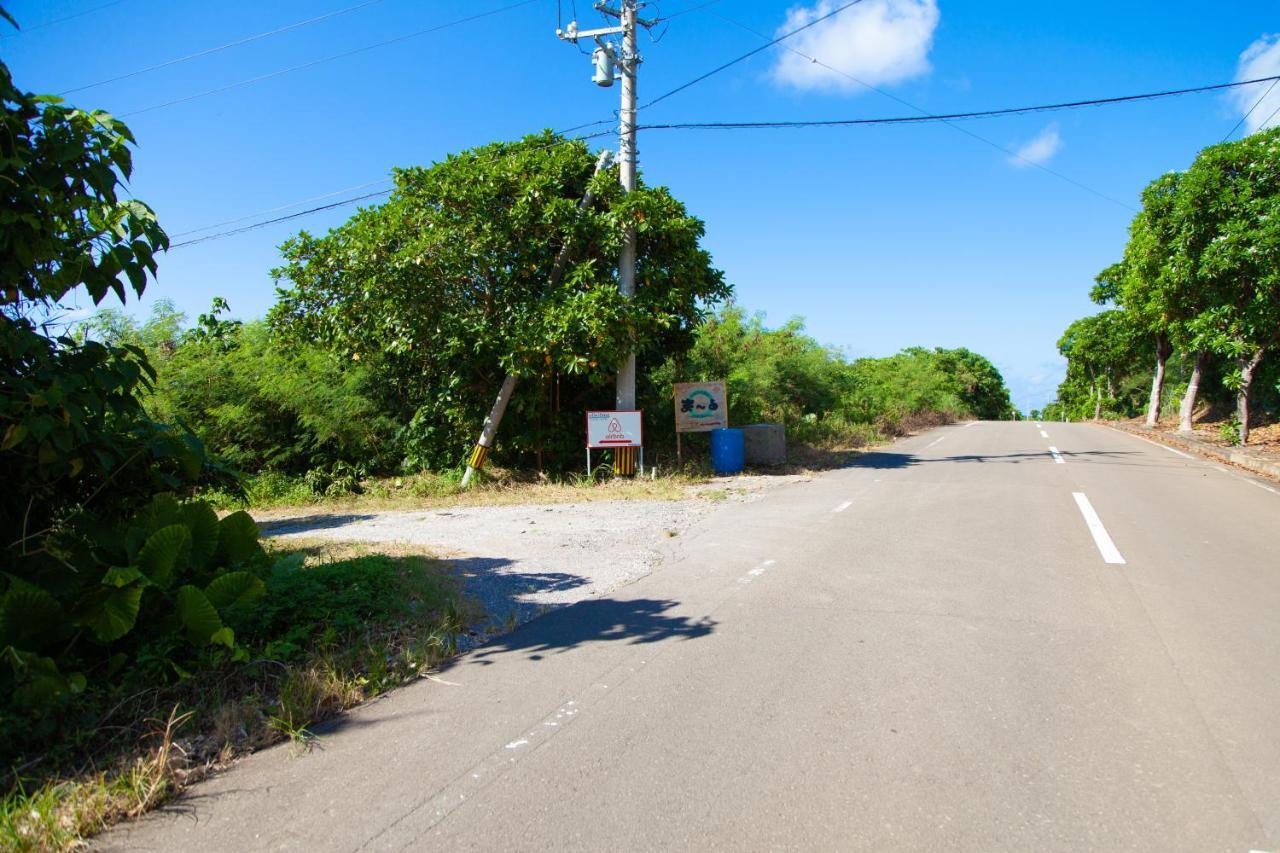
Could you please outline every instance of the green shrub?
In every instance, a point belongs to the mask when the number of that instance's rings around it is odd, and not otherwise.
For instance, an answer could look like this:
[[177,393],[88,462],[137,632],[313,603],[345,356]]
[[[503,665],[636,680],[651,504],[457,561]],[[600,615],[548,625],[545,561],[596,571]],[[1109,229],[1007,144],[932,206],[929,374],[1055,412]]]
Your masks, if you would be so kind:
[[181,337],[170,355],[157,355],[156,385],[147,402],[157,417],[187,425],[216,454],[238,468],[249,472],[276,471],[297,475],[341,465],[386,472],[396,469],[404,453],[397,437],[399,425],[387,414],[369,370],[357,362],[345,361],[313,344],[286,346],[278,342],[264,322],[234,324],[206,314],[198,328]]
[[[17,561],[0,594],[0,645],[5,663],[0,668],[0,694],[8,698],[0,709],[5,735],[47,735],[65,714],[75,714],[76,697],[89,688],[105,688],[118,683],[121,673],[156,684],[187,671],[199,660],[247,661],[249,653],[237,640],[233,625],[265,595],[266,556],[258,542],[258,527],[241,511],[219,519],[211,506],[201,501],[182,503],[163,493],[125,524],[108,524],[86,513],[71,518],[45,546],[45,553]],[[6,742],[0,754],[7,756],[14,744]]]

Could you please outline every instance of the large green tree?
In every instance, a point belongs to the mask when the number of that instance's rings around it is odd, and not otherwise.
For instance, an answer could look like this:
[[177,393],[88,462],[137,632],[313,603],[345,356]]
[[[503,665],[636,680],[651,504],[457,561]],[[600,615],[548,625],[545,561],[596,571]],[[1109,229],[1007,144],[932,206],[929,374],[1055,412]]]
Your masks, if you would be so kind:
[[[466,151],[432,166],[396,170],[396,187],[388,203],[364,210],[323,238],[304,233],[284,244],[284,264],[274,273],[283,286],[271,319],[277,331],[329,344],[345,357],[371,364],[380,378],[388,406],[410,425],[410,461],[417,465],[456,466],[505,374],[521,378],[503,433],[504,447],[565,463],[581,443],[581,411],[593,402],[606,408],[614,370],[633,342],[650,364],[689,347],[707,306],[730,292],[699,243],[704,226],[664,189],[643,186],[624,196],[612,170],[593,176],[595,160],[584,143],[546,133]],[[637,294],[629,301],[617,294],[615,267],[625,223],[633,225],[638,236]],[[553,282],[552,267],[566,240],[572,248],[563,276]],[[595,202],[579,205],[590,183]]]
[[1280,344],[1280,128],[1204,149],[1182,179],[1178,195],[1180,238],[1171,262],[1185,269],[1212,298],[1188,324],[1200,347],[1230,359],[1233,367],[1226,380],[1236,391],[1240,443],[1247,443],[1250,427],[1250,391],[1257,368],[1268,351]]

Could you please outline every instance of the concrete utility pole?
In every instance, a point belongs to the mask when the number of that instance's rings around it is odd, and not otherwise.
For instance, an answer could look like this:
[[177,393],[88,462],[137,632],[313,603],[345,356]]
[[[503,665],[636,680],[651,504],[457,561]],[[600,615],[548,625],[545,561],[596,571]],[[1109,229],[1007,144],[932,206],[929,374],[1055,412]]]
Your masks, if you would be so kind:
[[[579,31],[576,20],[565,30],[557,30],[558,38],[576,43],[581,38],[594,38],[598,46],[593,54],[595,73],[592,79],[598,86],[607,87],[613,84],[615,67],[622,82],[619,135],[620,183],[625,193],[635,191],[637,170],[636,123],[637,101],[637,70],[641,60],[637,46],[637,26],[650,27],[656,22],[638,18],[639,0],[621,0],[621,9],[614,9],[601,2],[593,7],[602,13],[620,19],[620,26]],[[628,225],[624,232],[618,275],[620,295],[629,300],[635,293],[636,239],[634,227]],[[635,410],[636,359],[634,345],[618,371],[616,385],[616,409],[621,410]],[[621,48],[604,40],[605,36],[622,35]]]

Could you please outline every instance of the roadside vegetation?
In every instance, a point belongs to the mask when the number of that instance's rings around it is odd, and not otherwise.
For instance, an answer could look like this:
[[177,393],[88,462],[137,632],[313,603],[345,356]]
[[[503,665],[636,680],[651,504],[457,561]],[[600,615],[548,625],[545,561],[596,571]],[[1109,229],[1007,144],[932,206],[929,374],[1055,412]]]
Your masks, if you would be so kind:
[[1280,128],[1204,149],[1187,171],[1164,174],[1145,189],[1122,260],[1100,272],[1090,295],[1097,304],[1115,306],[1072,323],[1057,344],[1068,361],[1068,370],[1055,401],[1038,414],[1047,419],[1128,418],[1144,415],[1148,427],[1166,422],[1188,433],[1199,423],[1217,423],[1216,431],[1227,443],[1249,444],[1255,426],[1280,421],[1280,275]]
[[[243,507],[358,500],[422,506],[442,501],[496,503],[527,499],[670,497],[707,474],[702,457],[673,472],[670,381],[726,377],[733,420],[783,422],[794,444],[844,450],[959,417],[1016,417],[998,371],[968,350],[910,349],[889,358],[849,360],[806,335],[799,319],[772,329],[731,302],[732,291],[700,245],[704,226],[662,187],[621,196],[614,173],[597,173],[585,144],[544,134],[464,152],[430,167],[396,170],[393,197],[320,238],[303,232],[283,245],[279,302],[266,319],[240,323],[220,298],[192,324],[164,299],[139,323],[121,306],[69,325],[63,305],[73,293],[126,305],[150,287],[169,240],[149,207],[121,190],[132,171],[133,136],[119,119],[23,92],[0,63],[0,360],[0,526],[0,758],[7,773],[0,801],[0,847],[63,850],[112,822],[151,809],[212,768],[279,739],[306,743],[312,726],[369,697],[419,676],[455,652],[460,632],[481,618],[446,567],[427,554],[333,548],[273,550]],[[650,481],[604,482],[598,472],[579,472],[582,411],[611,405],[616,364],[633,341],[647,370],[641,393],[653,456],[672,475]],[[460,496],[459,466],[499,385],[507,374],[520,379],[491,466],[479,487]],[[623,301],[611,277],[625,222],[639,234],[639,296]]]

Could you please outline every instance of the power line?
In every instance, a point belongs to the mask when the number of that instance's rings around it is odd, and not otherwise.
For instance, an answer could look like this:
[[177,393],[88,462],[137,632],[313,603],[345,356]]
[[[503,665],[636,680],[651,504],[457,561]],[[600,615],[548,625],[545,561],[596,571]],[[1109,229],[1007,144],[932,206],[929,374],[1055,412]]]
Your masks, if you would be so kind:
[[32,31],[58,25],[102,10],[122,3],[125,0],[111,0],[98,6],[70,15],[36,24],[25,28],[20,28],[18,32],[7,35],[0,38],[16,38]]
[[530,5],[541,0],[521,0],[511,4],[461,18],[431,27],[297,65],[260,75],[202,92],[124,113],[120,117],[128,117],[188,102],[316,66],[322,64],[390,45]]
[[393,190],[387,189],[334,202],[302,211],[259,222],[246,226],[173,244],[169,248],[174,249],[244,233],[274,224],[302,217],[369,199],[389,194]]
[[1227,90],[1256,83],[1280,80],[1280,75],[1276,75],[1244,81],[1131,95],[1049,104],[945,114],[927,114],[915,116],[822,120],[750,121],[728,122],[680,122],[664,124],[641,125],[641,129],[654,130],[686,130],[697,129],[720,130],[799,128],[910,124],[954,121],[1060,111],[1089,107],[1104,106]]
[[807,23],[773,39],[765,45],[747,52],[641,105],[638,109],[646,109],[719,73],[797,34],[833,17],[849,8],[862,2],[862,0],[852,0]]
[[1278,106],[1277,109],[1270,114],[1267,119],[1262,122],[1259,126],[1260,129],[1265,129],[1270,122],[1278,115],[1280,115],[1280,106]]
[[267,209],[260,210],[238,217],[182,232],[168,235],[172,238],[183,237],[233,224],[264,215],[274,213],[296,207],[300,205],[363,189],[390,181],[391,179],[385,178],[358,185],[352,186]]
[[[170,250],[189,246],[237,235],[279,223],[330,210],[373,198],[390,194],[394,188],[389,188],[333,202],[290,214],[258,222],[245,226],[169,245]],[[515,154],[527,153],[588,140],[612,134],[612,131],[602,131],[570,139],[563,139],[530,149],[523,149],[513,152],[503,152],[477,162],[486,162]],[[219,225],[212,225],[190,230],[181,234],[191,234],[217,227]],[[220,224],[228,224],[248,218],[253,214]],[[276,209],[284,209],[304,202],[296,202]]]
[[[1148,93],[1051,104],[937,115],[925,113],[919,116],[803,121],[680,123],[641,125],[639,130],[722,130],[799,128],[918,124],[1026,114],[1118,104],[1224,90],[1253,84],[1280,80],[1278,75],[1245,81]],[[389,193],[385,190],[340,201],[231,230],[172,245],[170,248],[177,248],[237,234]],[[610,135],[608,130],[550,144],[546,147]],[[1059,176],[1095,194],[1101,194],[1065,176]],[[578,126],[590,127],[611,121],[605,120]],[[1280,112],[1278,108],[1263,124],[1267,124]],[[195,233],[215,226],[207,226],[187,233]]]
[[[1240,119],[1223,138],[1222,142],[1226,142],[1267,98],[1276,87],[1280,80],[1274,80],[1264,93]],[[1265,123],[1260,126],[1265,126]]]
[[63,91],[59,94],[63,96],[127,79],[172,66],[277,35],[350,13],[383,1],[381,0],[366,0],[360,3],[322,15],[290,24],[271,30],[244,37],[230,42],[116,76]]
[[706,1],[693,6],[682,9],[667,15],[661,15],[661,13],[654,23],[670,21],[674,19],[703,9],[721,2],[723,0],[706,0]]
[[[946,125],[980,142],[1105,200],[1129,210],[1136,210],[1131,206],[1022,155],[953,122],[947,121]],[[864,81],[811,55],[805,53],[790,45],[783,45],[785,49],[830,71],[846,78],[874,92],[927,116],[933,115],[926,110],[904,99]],[[717,11],[713,11],[711,14],[766,40],[768,36]]]

